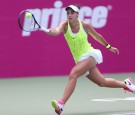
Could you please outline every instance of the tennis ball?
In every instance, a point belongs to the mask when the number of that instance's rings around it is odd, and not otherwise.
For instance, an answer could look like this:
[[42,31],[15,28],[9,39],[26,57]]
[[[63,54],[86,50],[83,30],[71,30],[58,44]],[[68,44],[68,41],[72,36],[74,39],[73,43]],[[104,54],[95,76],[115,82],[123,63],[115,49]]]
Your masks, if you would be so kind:
[[32,14],[30,13],[26,13],[26,18],[31,18],[32,16]]

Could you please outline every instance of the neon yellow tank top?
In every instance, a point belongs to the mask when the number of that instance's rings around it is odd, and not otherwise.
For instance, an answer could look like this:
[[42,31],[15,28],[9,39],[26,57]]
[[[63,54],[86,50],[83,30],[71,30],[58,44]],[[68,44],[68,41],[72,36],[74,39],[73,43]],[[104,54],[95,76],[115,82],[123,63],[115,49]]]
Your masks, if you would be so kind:
[[64,35],[70,49],[72,54],[75,61],[76,62],[78,62],[79,58],[88,51],[93,49],[93,48],[89,42],[88,43],[88,38],[86,33],[84,32],[81,21],[79,20],[78,19],[80,26],[80,28],[78,33],[74,35],[70,33],[72,32],[71,28],[69,24],[69,21],[68,23],[68,27],[67,31]]

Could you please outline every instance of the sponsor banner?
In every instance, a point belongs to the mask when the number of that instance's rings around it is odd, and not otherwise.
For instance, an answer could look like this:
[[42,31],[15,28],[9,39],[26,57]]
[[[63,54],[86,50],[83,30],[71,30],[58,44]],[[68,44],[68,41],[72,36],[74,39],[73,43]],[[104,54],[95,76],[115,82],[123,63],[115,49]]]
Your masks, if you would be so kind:
[[[18,25],[17,20],[19,13],[23,10],[28,10],[32,12],[36,17],[38,23],[47,28],[53,28],[59,25],[59,23],[66,20],[66,14],[65,7],[71,4],[77,3],[81,6],[79,17],[80,20],[83,20],[91,24],[95,29],[98,32],[113,46],[118,48],[120,50],[120,54],[116,55],[107,50],[106,48],[97,42],[89,35],[89,41],[93,47],[101,50],[103,54],[104,62],[98,66],[102,73],[134,72],[135,70],[135,60],[134,62],[135,56],[134,50],[135,46],[134,44],[135,42],[134,38],[135,34],[135,26],[134,21],[135,17],[134,8],[135,1],[133,0],[127,1],[119,0],[88,0],[84,2],[81,0],[74,1],[56,0],[50,0],[49,2],[46,0],[32,0],[34,1],[18,0],[11,1],[9,0],[4,0],[0,5],[0,9],[1,13],[0,20],[1,25],[0,32],[1,32],[0,37],[0,78],[21,77],[39,76],[43,76],[68,75],[71,69],[75,65],[63,34],[56,36],[51,36],[47,35],[43,32],[37,31],[29,33],[21,31]],[[24,22],[24,26],[27,24]]]

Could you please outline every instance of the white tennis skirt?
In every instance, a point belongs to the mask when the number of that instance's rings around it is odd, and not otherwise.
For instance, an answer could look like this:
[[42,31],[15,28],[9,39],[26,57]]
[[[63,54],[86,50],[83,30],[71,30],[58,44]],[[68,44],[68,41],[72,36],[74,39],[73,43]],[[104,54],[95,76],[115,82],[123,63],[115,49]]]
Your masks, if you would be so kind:
[[[103,57],[101,51],[97,49],[93,49],[93,50],[88,51],[80,57],[79,61],[77,62],[82,61],[86,59],[90,56],[91,56],[95,59],[98,64],[102,63],[103,61]],[[89,71],[86,72],[86,73],[81,76],[85,76],[89,75]]]
[[99,64],[103,62],[103,57],[101,51],[97,49],[93,49],[93,50],[88,51],[80,57],[79,61],[77,62],[82,61],[86,59],[90,56],[92,56],[97,62]]

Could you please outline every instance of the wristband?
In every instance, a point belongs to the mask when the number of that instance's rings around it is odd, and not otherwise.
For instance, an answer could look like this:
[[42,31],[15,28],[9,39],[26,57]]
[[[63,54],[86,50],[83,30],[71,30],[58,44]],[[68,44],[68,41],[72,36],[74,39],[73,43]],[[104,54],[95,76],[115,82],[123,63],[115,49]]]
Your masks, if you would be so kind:
[[107,49],[110,49],[111,47],[110,43],[109,45],[108,43],[106,46]]
[[50,30],[43,27],[41,27],[40,30],[48,33],[49,31],[50,33]]

